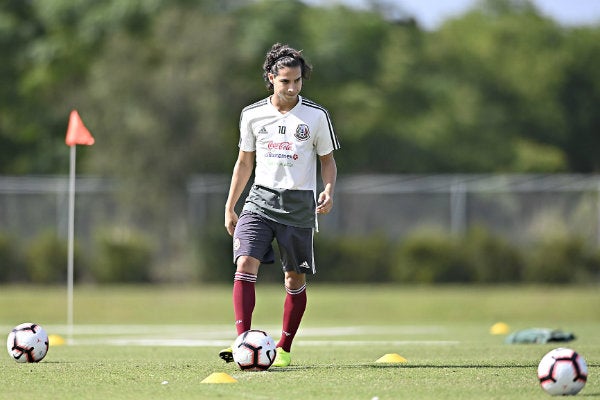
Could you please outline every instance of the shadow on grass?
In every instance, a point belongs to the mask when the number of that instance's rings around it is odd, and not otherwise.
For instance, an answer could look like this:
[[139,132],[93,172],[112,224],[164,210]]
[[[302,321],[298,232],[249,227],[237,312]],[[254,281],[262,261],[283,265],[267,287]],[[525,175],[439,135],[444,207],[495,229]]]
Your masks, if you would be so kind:
[[328,364],[291,366],[284,368],[273,367],[269,371],[278,372],[319,369],[362,369],[366,368],[379,369],[448,369],[469,369],[492,368],[537,368],[537,364],[521,364],[499,365],[456,365],[452,364],[444,365],[425,364],[387,363],[376,364],[369,363],[365,364]]
[[[422,364],[414,365],[402,363],[397,364],[387,363],[375,364],[370,363],[366,364],[345,364],[333,365],[331,364],[290,366],[285,368],[272,367],[269,372],[279,373],[292,372],[304,370],[327,369],[362,369],[366,368],[377,369],[460,369],[475,369],[488,368],[492,369],[517,368],[537,368],[538,364],[524,364],[496,365],[492,364],[474,365],[451,365],[453,364],[444,365]],[[600,392],[593,393],[581,393],[577,395],[580,397],[600,397]],[[587,367],[598,367],[600,364],[592,364]]]
[[[269,371],[278,372],[318,369],[361,369],[365,368],[380,369],[440,369],[471,369],[488,368],[492,369],[513,368],[538,368],[538,363],[516,364],[420,364],[398,363],[365,363],[361,364],[327,364],[305,365],[299,365],[282,368],[272,367]],[[600,364],[588,364],[588,367],[600,367]]]

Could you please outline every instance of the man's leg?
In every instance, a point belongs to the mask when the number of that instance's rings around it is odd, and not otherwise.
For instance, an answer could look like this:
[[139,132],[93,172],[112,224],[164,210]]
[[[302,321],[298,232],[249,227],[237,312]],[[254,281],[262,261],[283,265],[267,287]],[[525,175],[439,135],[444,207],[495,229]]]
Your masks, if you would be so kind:
[[236,330],[238,335],[246,331],[251,329],[252,316],[255,305],[255,287],[260,261],[252,257],[246,256],[242,256],[238,258],[236,273],[234,277],[233,296],[233,304],[235,319]]
[[[237,268],[234,276],[233,295],[233,304],[236,330],[238,335],[246,331],[251,329],[252,316],[255,305],[255,287],[260,261],[255,258],[247,256],[240,256],[237,261]],[[233,362],[233,356],[231,347],[220,351],[219,356],[227,362]]]
[[273,365],[285,367],[289,365],[291,361],[290,353],[292,343],[300,325],[307,304],[306,283],[306,279],[305,274],[288,271],[285,274],[285,282],[286,296],[284,304],[282,331],[281,337],[276,347],[278,351],[277,357]]

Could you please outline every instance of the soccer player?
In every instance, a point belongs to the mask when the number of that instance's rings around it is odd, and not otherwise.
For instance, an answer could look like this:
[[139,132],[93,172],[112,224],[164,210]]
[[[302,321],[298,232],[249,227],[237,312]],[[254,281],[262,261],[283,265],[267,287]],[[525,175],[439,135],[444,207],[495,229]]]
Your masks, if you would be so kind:
[[[304,79],[309,79],[312,69],[300,51],[276,42],[268,52],[263,67],[263,78],[272,95],[244,108],[241,113],[239,151],[233,172],[225,210],[225,227],[233,239],[233,256],[236,267],[233,289],[233,305],[237,335],[250,329],[255,302],[255,285],[260,265],[274,263],[273,239],[277,241],[280,252],[286,293],[281,337],[278,343],[274,366],[287,367],[291,362],[290,350],[305,310],[307,301],[306,274],[316,273],[313,252],[313,236],[317,226],[317,214],[327,214],[332,210],[337,172],[333,151],[340,148],[328,111],[318,104],[299,95]],[[254,171],[254,180],[239,217],[234,208]],[[227,363],[233,361],[232,348],[227,348],[218,353]],[[323,190],[317,194],[317,159],[320,163]]]

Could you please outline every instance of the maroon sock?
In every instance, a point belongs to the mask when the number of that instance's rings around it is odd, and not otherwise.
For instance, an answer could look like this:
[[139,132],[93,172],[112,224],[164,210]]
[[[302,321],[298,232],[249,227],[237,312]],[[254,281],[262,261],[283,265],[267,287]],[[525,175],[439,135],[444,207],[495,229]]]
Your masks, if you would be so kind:
[[292,343],[297,332],[307,304],[306,285],[303,285],[300,289],[294,290],[286,289],[287,293],[284,305],[282,334],[277,346],[282,348],[285,352],[290,352]]
[[251,329],[252,314],[255,306],[255,284],[257,277],[256,275],[236,272],[234,277],[233,294],[233,303],[235,319],[235,324],[238,335],[246,331]]

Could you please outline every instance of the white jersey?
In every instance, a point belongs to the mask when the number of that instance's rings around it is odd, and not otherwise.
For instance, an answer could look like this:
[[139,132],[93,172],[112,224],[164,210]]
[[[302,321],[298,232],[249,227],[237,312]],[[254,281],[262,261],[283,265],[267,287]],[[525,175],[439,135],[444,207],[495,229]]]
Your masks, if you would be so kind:
[[246,107],[242,111],[240,119],[240,138],[239,147],[241,151],[256,152],[255,184],[279,190],[310,190],[316,193],[317,157],[328,154],[341,146],[334,132],[328,111],[321,106],[299,95],[299,103],[287,113],[280,113],[271,103],[269,97]]

